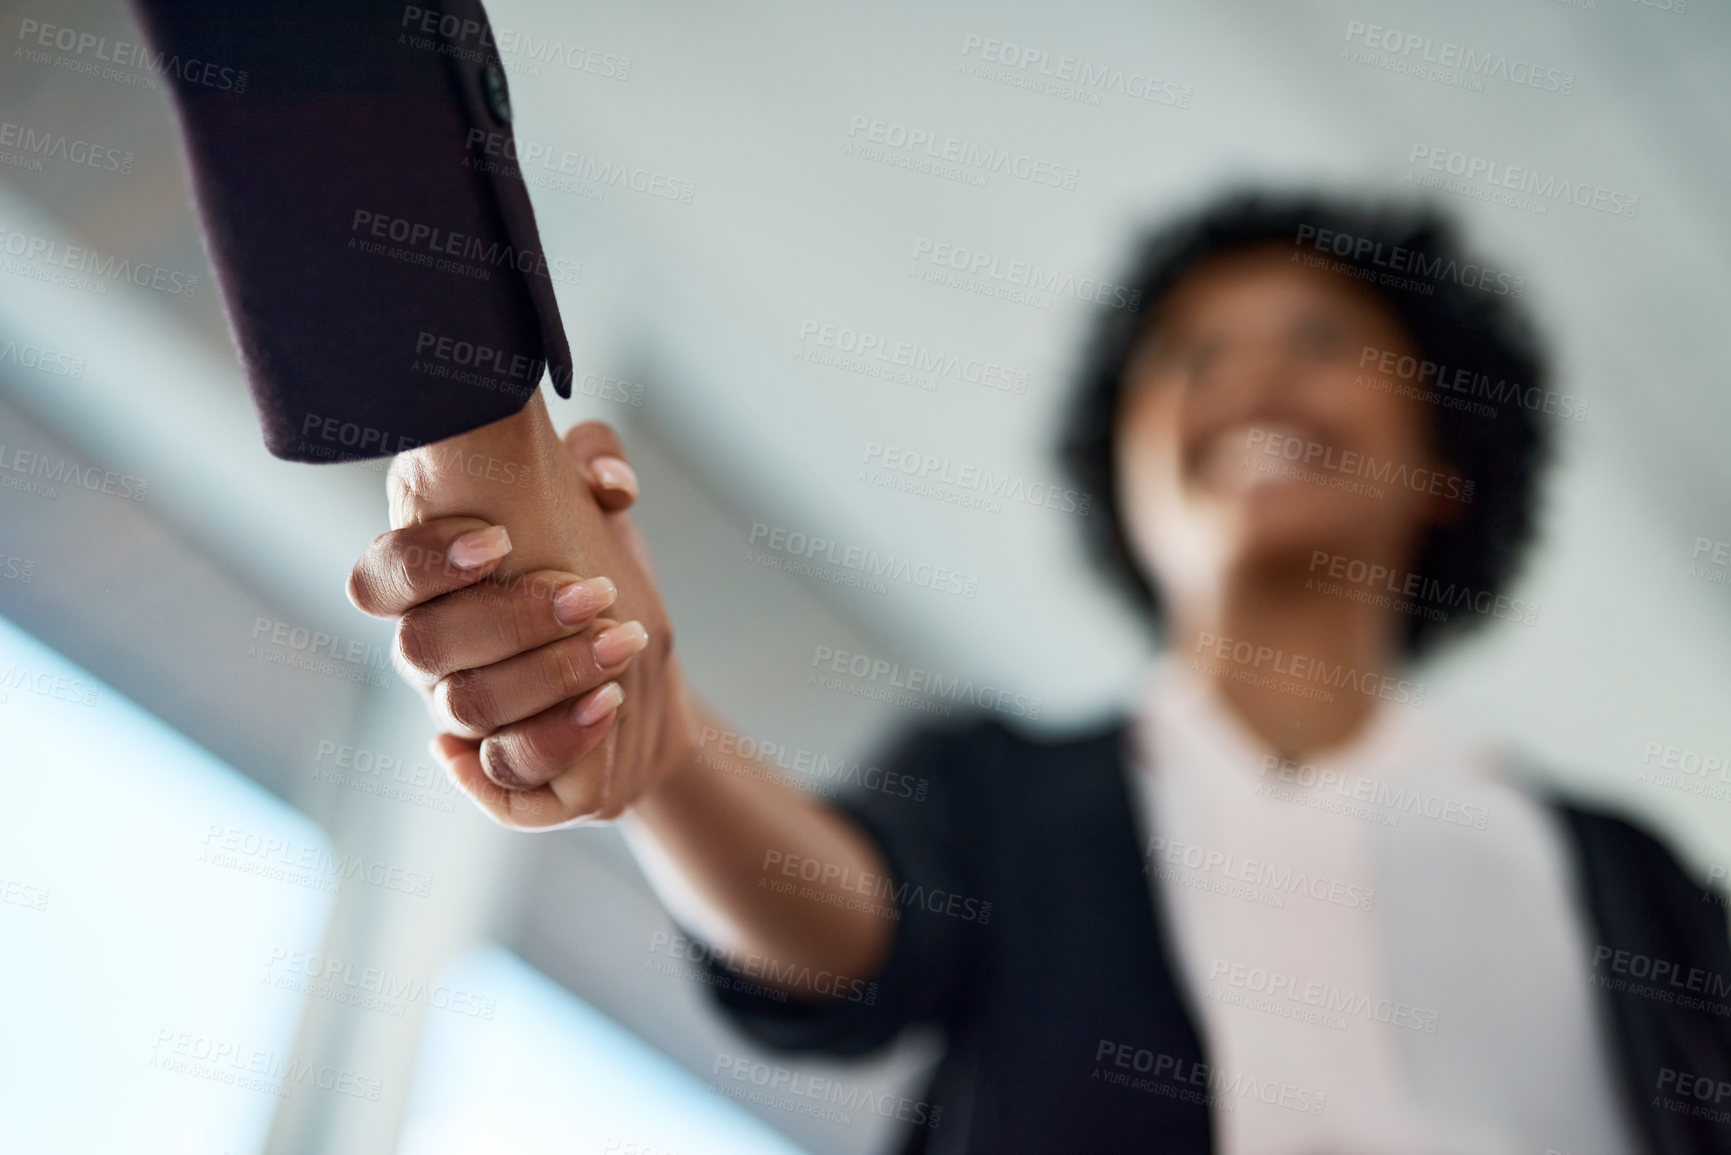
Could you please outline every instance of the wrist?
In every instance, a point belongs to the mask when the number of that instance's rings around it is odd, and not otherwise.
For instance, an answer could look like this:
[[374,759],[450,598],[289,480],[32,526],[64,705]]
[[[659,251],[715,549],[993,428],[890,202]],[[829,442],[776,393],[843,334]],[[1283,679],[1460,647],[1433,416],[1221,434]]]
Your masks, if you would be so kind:
[[485,514],[477,505],[499,507],[512,498],[511,492],[544,482],[566,455],[539,389],[516,414],[468,431],[397,455],[389,474],[393,525],[400,527],[429,519],[463,513]]
[[695,780],[707,772],[707,764],[702,755],[702,730],[714,717],[690,695],[677,659],[669,652],[661,673],[664,714],[661,739],[650,794],[688,790]]

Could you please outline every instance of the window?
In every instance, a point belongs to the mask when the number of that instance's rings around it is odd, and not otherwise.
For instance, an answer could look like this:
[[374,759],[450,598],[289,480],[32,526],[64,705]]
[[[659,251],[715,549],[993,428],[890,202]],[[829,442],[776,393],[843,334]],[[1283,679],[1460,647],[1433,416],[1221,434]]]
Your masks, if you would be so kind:
[[334,880],[284,864],[330,860],[330,846],[315,824],[0,617],[0,991],[5,1005],[0,1053],[0,1110],[7,1149],[22,1151],[125,1151],[132,1155],[260,1151],[280,1095],[317,1093],[336,1074],[292,1059],[291,1050],[305,994],[272,978],[295,952],[316,952],[333,902]]
[[441,986],[460,992],[489,992],[492,1014],[429,1016],[399,1155],[463,1155],[497,1151],[523,1155],[567,1155],[575,1151],[651,1155],[801,1155],[789,1141],[573,995],[502,948],[488,945],[456,958],[440,979]]

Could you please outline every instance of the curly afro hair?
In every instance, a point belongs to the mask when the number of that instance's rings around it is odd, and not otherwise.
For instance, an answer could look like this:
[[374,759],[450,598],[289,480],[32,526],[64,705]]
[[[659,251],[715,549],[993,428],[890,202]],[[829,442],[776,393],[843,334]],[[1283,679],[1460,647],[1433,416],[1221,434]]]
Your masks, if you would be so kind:
[[[1534,532],[1538,476],[1549,453],[1549,439],[1538,409],[1546,391],[1546,364],[1530,322],[1517,304],[1524,281],[1487,267],[1464,252],[1451,221],[1429,206],[1359,202],[1320,194],[1229,193],[1146,233],[1137,245],[1127,274],[1119,278],[1139,307],[1102,311],[1086,348],[1060,451],[1063,462],[1083,491],[1096,495],[1096,515],[1084,521],[1094,555],[1158,629],[1163,617],[1159,595],[1133,556],[1117,500],[1114,437],[1128,364],[1170,290],[1191,271],[1222,254],[1285,245],[1378,292],[1425,361],[1471,371],[1481,403],[1466,403],[1433,384],[1432,442],[1439,456],[1475,484],[1474,498],[1454,520],[1432,528],[1419,547],[1413,571],[1444,589],[1467,590],[1477,599],[1496,594],[1511,579]],[[1489,616],[1443,601],[1409,616],[1402,650],[1418,658],[1435,642]]]

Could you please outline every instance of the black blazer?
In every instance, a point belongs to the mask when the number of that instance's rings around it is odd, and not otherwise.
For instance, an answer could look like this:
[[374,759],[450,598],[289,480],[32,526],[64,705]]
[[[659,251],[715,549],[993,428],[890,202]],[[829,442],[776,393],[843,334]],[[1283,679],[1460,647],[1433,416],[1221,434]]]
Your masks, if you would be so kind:
[[[716,981],[711,988],[743,1031],[774,1048],[848,1056],[871,1052],[915,1024],[935,1025],[947,1036],[947,1049],[923,1099],[942,1114],[906,1135],[906,1155],[955,1155],[962,1152],[1151,1152],[1204,1155],[1212,1146],[1204,1098],[1206,1052],[1179,990],[1168,935],[1151,900],[1125,775],[1123,725],[1079,739],[1045,742],[1019,736],[993,722],[963,729],[924,734],[903,745],[894,767],[931,785],[924,801],[862,792],[839,803],[877,841],[897,881],[910,887],[887,900],[902,910],[890,956],[876,977],[876,999],[774,1000],[748,982]],[[1665,1071],[1731,1081],[1731,1023],[1720,1014],[1731,1001],[1731,943],[1720,901],[1693,883],[1655,840],[1623,820],[1553,801],[1567,828],[1577,877],[1600,946],[1677,964],[1670,998],[1649,988],[1619,991],[1610,961],[1594,970],[1614,1028],[1627,1117],[1654,1155],[1731,1152],[1731,1128],[1661,1081]],[[1124,1045],[1169,1059],[1145,1073],[1142,1090],[1095,1078],[1105,1044]],[[1711,1007],[1690,1010],[1691,988]],[[711,960],[717,980],[735,978]]]
[[271,453],[293,461],[330,462],[388,455],[468,431],[518,412],[546,373],[562,396],[571,395],[571,358],[553,289],[580,277],[581,265],[569,254],[545,254],[517,159],[509,98],[497,43],[479,0],[132,0],[149,51],[115,50],[140,70],[159,74],[174,101],[209,251]]

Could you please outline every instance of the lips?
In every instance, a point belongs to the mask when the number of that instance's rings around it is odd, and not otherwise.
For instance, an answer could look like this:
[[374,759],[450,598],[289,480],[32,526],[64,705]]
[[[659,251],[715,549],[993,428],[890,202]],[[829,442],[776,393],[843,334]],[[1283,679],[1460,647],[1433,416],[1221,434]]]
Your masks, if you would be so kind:
[[1286,455],[1294,444],[1303,448],[1300,459],[1314,446],[1334,448],[1333,434],[1319,425],[1288,414],[1266,414],[1224,423],[1199,441],[1192,465],[1192,477],[1206,487],[1223,492],[1242,492],[1265,486],[1291,484],[1297,480],[1288,467],[1297,463]]

